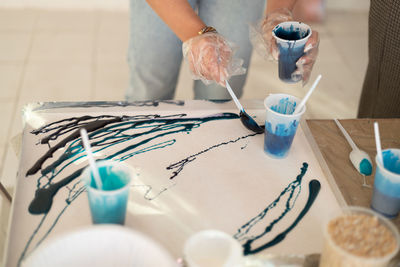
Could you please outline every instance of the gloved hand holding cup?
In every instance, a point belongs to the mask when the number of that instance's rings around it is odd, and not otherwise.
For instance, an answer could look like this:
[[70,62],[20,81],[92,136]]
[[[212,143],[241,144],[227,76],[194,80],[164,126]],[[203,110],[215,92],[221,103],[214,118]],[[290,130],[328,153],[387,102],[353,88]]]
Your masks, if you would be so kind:
[[[267,13],[266,17],[255,26],[250,26],[250,39],[255,49],[260,55],[269,60],[274,60],[279,61],[281,65],[279,67],[280,72],[279,77],[285,82],[293,83],[302,80],[303,87],[309,80],[310,75],[318,54],[319,40],[319,35],[317,31],[309,29],[310,31],[308,36],[303,33],[304,32],[299,33],[302,40],[289,40],[292,44],[276,39],[277,34],[276,32],[279,28],[279,34],[291,28],[281,27],[277,28],[279,24],[290,22],[299,23],[294,21],[291,11],[286,8],[279,8]],[[288,54],[295,48],[294,55],[289,56]],[[281,58],[282,56],[287,63],[283,64]],[[285,35],[278,38],[285,40]],[[296,30],[295,26],[291,29]],[[285,70],[284,74],[281,70]],[[289,46],[292,48],[289,50]],[[275,34],[273,33],[275,29]]]

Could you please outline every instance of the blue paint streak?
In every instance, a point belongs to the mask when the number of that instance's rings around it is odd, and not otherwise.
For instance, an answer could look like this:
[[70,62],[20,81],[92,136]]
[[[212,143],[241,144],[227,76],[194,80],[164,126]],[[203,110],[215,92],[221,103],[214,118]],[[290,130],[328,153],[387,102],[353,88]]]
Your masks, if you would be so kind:
[[[234,236],[234,238],[244,243],[243,246],[245,255],[256,253],[260,251],[276,244],[283,240],[287,233],[291,231],[309,210],[315,199],[318,194],[320,186],[318,181],[315,180],[311,181],[309,186],[310,190],[309,198],[304,208],[292,225],[279,235],[279,237],[267,243],[256,249],[252,248],[252,243],[268,234],[273,228],[279,222],[292,210],[301,191],[301,183],[303,178],[306,173],[308,166],[308,164],[304,162],[300,173],[279,195],[275,200],[271,203],[259,214],[255,217],[251,219],[245,224],[239,228],[237,232]],[[282,196],[289,194],[288,198],[285,204],[285,208],[280,215],[269,224],[262,233],[255,236],[249,235],[250,230],[264,219],[270,210],[276,207],[281,200]]]
[[247,244],[244,245],[244,253],[245,255],[254,254],[277,244],[284,240],[284,239],[291,230],[293,230],[310,209],[316,198],[319,193],[321,186],[319,181],[317,180],[311,180],[309,184],[309,196],[307,201],[303,209],[295,220],[287,229],[275,236],[276,237],[269,242],[263,245],[253,249]]
[[[45,144],[49,146],[49,151],[37,161],[28,172],[27,176],[32,175],[40,170],[41,175],[38,179],[35,196],[29,207],[29,212],[33,214],[44,214],[39,224],[30,237],[21,254],[18,263],[20,265],[37,233],[42,226],[52,205],[53,197],[61,188],[65,188],[69,191],[65,206],[59,213],[46,233],[36,244],[35,248],[41,244],[53,230],[61,217],[74,200],[80,196],[85,190],[83,186],[75,190],[80,181],[75,182],[71,189],[67,186],[79,176],[86,166],[77,170],[55,183],[55,179],[62,174],[63,170],[81,158],[86,156],[79,135],[79,128],[84,127],[88,129],[90,140],[95,153],[116,145],[148,135],[150,140],[156,139],[163,136],[180,133],[189,133],[194,129],[206,122],[215,120],[238,119],[238,115],[231,113],[222,113],[200,118],[183,118],[187,114],[180,114],[164,116],[154,115],[123,116],[119,117],[105,115],[96,117],[86,116],[75,118],[68,118],[52,123],[31,132],[36,135],[51,133],[40,140],[40,144]],[[172,139],[145,146],[146,142],[141,141],[127,149],[122,150],[112,155],[112,160],[123,161],[135,155],[158,149],[165,148],[174,144],[177,140]],[[251,134],[236,139],[218,144],[193,155],[182,161],[170,165],[167,169],[179,168],[170,178],[176,177],[186,164],[195,160],[197,156],[223,145],[230,144],[257,134]],[[42,166],[44,162],[53,157],[53,153],[65,146],[66,148],[61,156],[46,167]],[[151,198],[147,196],[152,190],[152,186],[142,185],[149,187],[144,197],[147,201],[154,199],[169,188],[164,188],[155,196]],[[68,135],[54,146],[50,146],[50,141],[54,141],[65,135]],[[132,134],[127,131],[137,131]],[[160,134],[153,135],[156,131]]]
[[278,113],[283,114],[290,115],[294,112],[297,105],[297,103],[296,101],[292,101],[287,97],[283,97],[285,98],[280,99],[277,105],[274,105],[270,107],[270,109]]

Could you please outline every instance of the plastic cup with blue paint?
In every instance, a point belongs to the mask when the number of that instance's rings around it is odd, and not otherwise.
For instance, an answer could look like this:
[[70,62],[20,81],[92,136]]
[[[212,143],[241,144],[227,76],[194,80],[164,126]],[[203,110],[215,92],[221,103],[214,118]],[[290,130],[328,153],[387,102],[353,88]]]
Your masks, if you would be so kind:
[[90,168],[88,167],[82,172],[82,180],[86,186],[92,220],[93,224],[103,224],[107,223],[114,224],[119,224],[123,225],[125,223],[125,219],[129,195],[130,183],[134,173],[133,168],[121,162],[109,161],[99,161],[96,162],[102,182],[103,186],[101,189],[97,187]]
[[272,30],[272,34],[276,40],[279,51],[278,65],[279,67],[279,78],[283,81],[289,83],[295,83],[301,80],[303,78],[299,75],[294,75],[293,73],[297,68],[296,63],[300,57],[304,56],[304,48],[306,43],[312,32],[311,28],[308,25],[301,22],[292,21],[288,21],[279,24]]
[[231,236],[224,232],[218,230],[211,229],[198,232],[191,236],[184,244],[184,256],[185,262],[188,267],[237,267],[244,266],[243,260],[243,249],[239,242]]
[[382,151],[383,159],[383,165],[376,155],[376,169],[374,181],[374,187],[371,205],[372,209],[387,217],[392,218],[396,217],[400,210],[400,149],[387,149]]
[[297,114],[293,115],[296,106],[300,103],[300,99],[291,95],[285,94],[271,94],[263,101],[266,109],[266,115],[264,139],[264,151],[269,155],[275,158],[283,158],[287,156],[289,152],[301,118],[306,109],[304,105],[302,108]]

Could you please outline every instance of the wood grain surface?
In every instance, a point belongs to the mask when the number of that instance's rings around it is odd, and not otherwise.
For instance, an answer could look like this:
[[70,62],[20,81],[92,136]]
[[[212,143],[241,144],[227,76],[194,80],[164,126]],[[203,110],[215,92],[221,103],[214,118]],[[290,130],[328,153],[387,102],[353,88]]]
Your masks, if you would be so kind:
[[[349,155],[352,149],[336,124],[333,120],[307,120],[307,124],[338,186],[345,200],[348,205],[368,207],[369,209],[372,196],[372,188],[363,187],[363,178],[353,166],[349,158]],[[368,153],[372,160],[373,166],[373,171],[372,175],[366,177],[367,183],[373,187],[376,165],[375,160],[376,152],[376,148],[373,124],[376,120],[379,124],[382,149],[393,148],[400,148],[400,119],[347,119],[345,120],[339,120],[358,147]],[[400,216],[392,220],[400,232]],[[396,257],[395,261],[400,261],[400,251]]]
[[[370,207],[372,192],[372,188],[363,187],[363,177],[353,166],[349,158],[349,155],[352,149],[333,120],[308,120],[307,123],[314,138],[342,194],[348,205],[353,205],[366,207]],[[373,166],[373,171],[372,175],[366,177],[367,183],[372,186],[376,167],[375,161],[376,151],[373,123],[377,121],[379,125],[382,149],[393,148],[400,148],[400,119],[379,119],[375,120],[369,119],[349,119],[345,120],[339,120],[358,147],[368,153],[372,160]],[[399,216],[393,221],[400,230],[400,218]]]

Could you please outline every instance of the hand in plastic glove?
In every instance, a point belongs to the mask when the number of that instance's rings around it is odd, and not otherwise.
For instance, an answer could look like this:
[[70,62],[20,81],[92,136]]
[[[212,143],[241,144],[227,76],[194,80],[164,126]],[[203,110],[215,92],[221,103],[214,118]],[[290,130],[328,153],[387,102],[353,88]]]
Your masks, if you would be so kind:
[[[281,9],[277,9],[267,14],[267,15],[259,25],[257,29],[252,28],[250,38],[253,44],[258,51],[265,55],[267,59],[274,60],[278,60],[279,56],[279,50],[277,46],[276,41],[272,34],[272,31],[276,25],[282,22],[293,20],[292,14],[289,9],[283,8]],[[318,31],[312,30],[312,34],[305,45],[304,54],[296,63],[297,69],[291,76],[301,76],[303,81],[303,86],[307,83],[310,77],[311,71],[318,55],[319,37]],[[260,51],[260,42],[263,48],[266,49],[266,53]]]
[[234,51],[231,44],[221,35],[214,32],[210,32],[192,38],[183,43],[182,49],[184,58],[188,61],[192,76],[193,79],[201,79],[206,84],[210,84],[214,81],[224,87],[225,87],[225,81],[231,76],[244,74],[246,71],[242,66],[244,60],[233,57]]
[[297,70],[291,75],[294,76],[301,75],[302,77],[303,82],[303,86],[308,82],[310,77],[313,66],[316,60],[318,54],[319,44],[319,35],[317,31],[313,30],[312,29],[312,34],[309,38],[305,46],[304,52],[305,54],[296,62]]
[[259,29],[261,33],[263,40],[265,44],[267,54],[267,58],[271,60],[278,60],[279,54],[279,50],[277,46],[276,41],[272,34],[272,30],[280,23],[287,21],[292,21],[293,19],[292,14],[289,10],[285,8],[280,8],[282,9],[277,9],[272,12],[267,14],[267,15],[262,21]]

